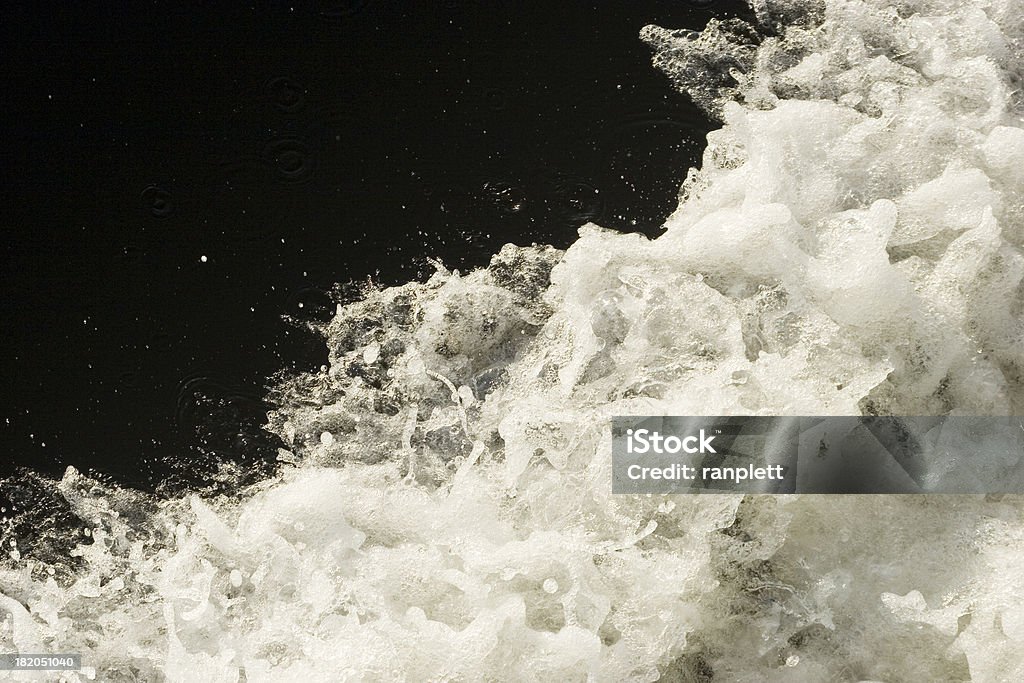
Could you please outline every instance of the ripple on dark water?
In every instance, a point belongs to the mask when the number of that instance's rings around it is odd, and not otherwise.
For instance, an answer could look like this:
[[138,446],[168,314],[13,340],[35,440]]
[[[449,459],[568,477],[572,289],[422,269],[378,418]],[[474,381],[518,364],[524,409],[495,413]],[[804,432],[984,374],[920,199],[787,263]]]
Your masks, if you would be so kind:
[[297,135],[286,135],[270,140],[263,148],[262,159],[279,182],[287,184],[299,184],[307,182],[312,178],[316,167],[316,160],[314,154],[314,148],[301,137]]
[[358,14],[371,4],[372,0],[319,0],[316,4],[316,10],[318,15],[324,20],[328,22],[338,22],[343,21]]
[[305,88],[288,76],[278,76],[270,79],[265,83],[265,93],[273,107],[283,114],[294,114],[300,111],[306,104]]
[[158,185],[150,185],[142,192],[141,197],[142,204],[149,214],[156,218],[165,218],[171,215],[174,211],[175,206],[173,196],[170,191]]

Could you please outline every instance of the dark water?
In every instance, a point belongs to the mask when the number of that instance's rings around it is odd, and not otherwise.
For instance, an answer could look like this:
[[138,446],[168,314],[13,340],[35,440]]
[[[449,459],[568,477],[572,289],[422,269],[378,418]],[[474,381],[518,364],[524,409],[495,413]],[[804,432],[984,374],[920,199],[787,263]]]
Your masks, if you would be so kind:
[[167,3],[43,6],[29,2],[4,4],[0,21],[3,93],[2,231],[2,475],[22,467],[59,475],[68,464],[136,486],[202,482],[219,457],[252,468],[275,457],[276,440],[262,431],[266,387],[275,373],[313,369],[326,360],[322,342],[301,323],[327,319],[334,308],[332,284],[367,280],[393,284],[429,274],[428,256],[460,269],[482,265],[505,242],[569,245],[584,221],[653,235],[676,202],[677,187],[701,154],[703,135],[713,126],[655,70],[637,32],[647,23],[700,29],[711,16],[728,16],[746,6],[738,2],[573,2],[325,0],[298,4],[260,0],[243,6]]

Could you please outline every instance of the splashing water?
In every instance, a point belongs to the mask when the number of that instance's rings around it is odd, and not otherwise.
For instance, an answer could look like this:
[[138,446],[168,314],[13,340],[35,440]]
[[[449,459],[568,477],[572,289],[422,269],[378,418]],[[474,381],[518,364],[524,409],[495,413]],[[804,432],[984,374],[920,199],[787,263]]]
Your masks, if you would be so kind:
[[1021,307],[1024,270],[1024,129],[1020,116],[1024,9],[1019,0],[755,0],[758,26],[712,20],[701,35],[646,27],[657,66],[724,124],[709,136],[702,170],[691,172],[663,235],[653,240],[585,226],[570,249],[505,247],[485,269],[462,275],[441,269],[427,282],[368,292],[364,300],[341,308],[326,330],[331,366],[278,386],[270,424],[289,444],[280,475],[232,496],[159,499],[104,487],[70,470],[61,482],[32,484],[61,514],[40,515],[53,529],[45,542],[3,548],[12,557],[0,573],[0,641],[7,652],[82,652],[90,670],[66,679],[205,681],[579,680],[684,681],[1024,681],[1024,510],[1018,497],[611,496],[609,417],[618,414],[1019,414],[1024,405]]

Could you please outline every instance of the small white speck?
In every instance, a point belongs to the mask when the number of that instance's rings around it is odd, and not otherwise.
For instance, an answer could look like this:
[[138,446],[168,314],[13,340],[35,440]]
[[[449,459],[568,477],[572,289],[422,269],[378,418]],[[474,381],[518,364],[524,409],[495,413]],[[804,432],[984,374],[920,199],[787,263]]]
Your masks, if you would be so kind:
[[200,260],[203,264],[204,263],[208,262],[208,257],[205,255],[201,255]]

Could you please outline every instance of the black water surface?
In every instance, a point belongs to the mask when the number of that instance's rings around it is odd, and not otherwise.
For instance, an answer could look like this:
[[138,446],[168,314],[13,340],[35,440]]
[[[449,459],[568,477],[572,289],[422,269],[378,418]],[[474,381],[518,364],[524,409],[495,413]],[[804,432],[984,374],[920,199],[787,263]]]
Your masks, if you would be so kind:
[[2,240],[0,476],[21,467],[58,476],[68,464],[146,488],[169,477],[202,481],[211,458],[224,457],[249,467],[274,457],[277,440],[262,431],[265,387],[273,372],[314,369],[326,359],[321,340],[282,319],[324,319],[334,308],[327,291],[338,281],[402,282],[429,273],[426,257],[437,257],[452,267],[480,266],[505,242],[569,245],[583,222],[653,234],[675,204],[678,185],[699,158],[709,122],[655,70],[637,32],[647,23],[699,29],[713,16],[730,16],[746,7],[740,2],[645,0],[609,2],[515,2],[511,0],[332,0],[232,3],[45,3],[11,0],[0,7],[0,75],[3,85],[0,197]]

